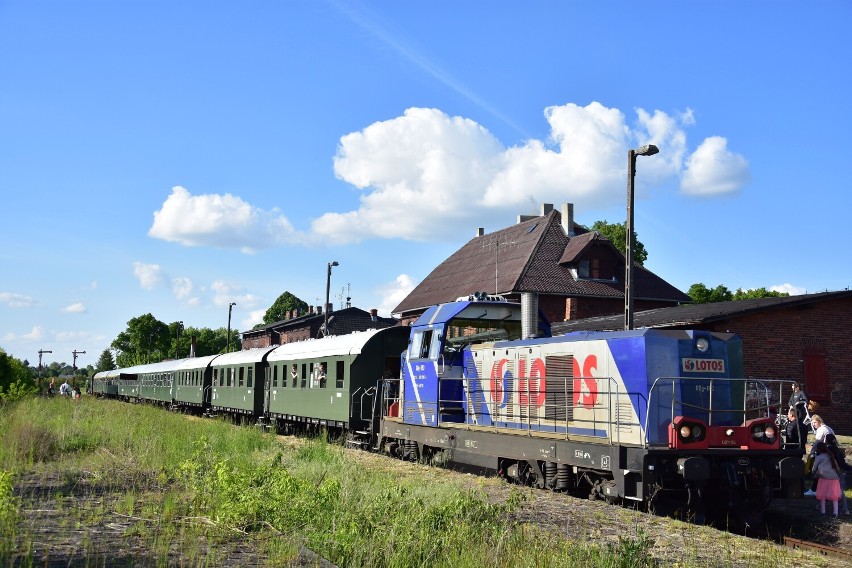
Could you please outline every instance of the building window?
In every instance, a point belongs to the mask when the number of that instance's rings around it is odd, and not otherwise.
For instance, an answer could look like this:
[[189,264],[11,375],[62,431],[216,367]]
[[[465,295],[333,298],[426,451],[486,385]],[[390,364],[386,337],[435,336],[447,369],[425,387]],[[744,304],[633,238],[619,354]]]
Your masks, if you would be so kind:
[[589,278],[590,274],[589,260],[580,260],[578,267],[578,278]]

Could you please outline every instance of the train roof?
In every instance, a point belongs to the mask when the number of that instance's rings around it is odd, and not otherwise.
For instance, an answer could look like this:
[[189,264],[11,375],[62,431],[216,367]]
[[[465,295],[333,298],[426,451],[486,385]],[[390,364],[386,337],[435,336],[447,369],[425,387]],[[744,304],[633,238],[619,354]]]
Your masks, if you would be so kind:
[[495,301],[458,301],[430,307],[414,322],[413,326],[430,325],[444,323],[455,318],[474,320],[503,321],[521,321],[521,305],[515,302]]
[[302,358],[315,358],[342,355],[358,354],[368,342],[379,334],[388,333],[403,333],[402,331],[395,332],[387,330],[400,330],[404,329],[404,334],[408,334],[407,328],[392,327],[387,328],[353,332],[349,334],[337,336],[330,336],[319,339],[312,339],[284,344],[275,349],[268,357],[268,361],[278,361]]
[[258,363],[263,362],[266,358],[267,354],[277,348],[276,346],[237,351],[220,355],[210,364],[214,366],[239,365],[249,363]]
[[179,363],[175,368],[175,370],[188,370],[202,368],[206,368],[215,358],[222,356],[219,354],[213,355],[199,357],[194,357],[185,359],[179,362]]

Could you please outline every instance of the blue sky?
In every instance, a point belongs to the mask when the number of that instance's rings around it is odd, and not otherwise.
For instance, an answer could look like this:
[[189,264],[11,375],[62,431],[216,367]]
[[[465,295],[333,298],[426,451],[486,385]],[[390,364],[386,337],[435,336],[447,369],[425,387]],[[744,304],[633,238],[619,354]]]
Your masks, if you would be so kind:
[[794,293],[846,289],[852,282],[848,237],[851,73],[852,4],[847,1],[796,2],[410,2],[316,1],[268,2],[111,1],[41,2],[2,0],[0,4],[0,264],[0,348],[35,363],[39,349],[53,350],[46,360],[71,361],[71,350],[86,350],[77,366],[93,363],[131,318],[149,312],[162,321],[217,328],[227,326],[228,302],[235,302],[232,328],[249,329],[285,289],[314,305],[323,304],[327,263],[336,259],[331,288],[335,307],[349,294],[355,306],[388,314],[414,285],[483,226],[490,233],[540,210],[541,203],[574,203],[578,223],[625,220],[626,150],[650,142],[661,152],[637,163],[636,231],[649,252],[646,266],[685,292],[694,282],[738,288],[773,287]]

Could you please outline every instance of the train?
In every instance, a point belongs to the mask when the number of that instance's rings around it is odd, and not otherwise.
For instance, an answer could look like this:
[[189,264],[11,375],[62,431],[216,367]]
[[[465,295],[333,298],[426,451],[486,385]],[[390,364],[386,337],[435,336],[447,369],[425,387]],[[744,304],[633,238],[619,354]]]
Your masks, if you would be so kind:
[[286,433],[327,430],[343,436],[349,445],[407,460],[421,460],[496,473],[508,482],[640,507],[663,515],[682,515],[700,521],[716,517],[744,523],[757,523],[774,497],[800,497],[804,473],[801,443],[787,443],[776,422],[782,389],[790,380],[743,378],[742,340],[736,334],[694,330],[641,329],[607,332],[574,332],[554,336],[540,311],[497,297],[478,294],[429,308],[413,323],[212,356],[169,361],[97,373],[91,380],[90,393],[129,401],[159,404],[183,411],[226,416]]

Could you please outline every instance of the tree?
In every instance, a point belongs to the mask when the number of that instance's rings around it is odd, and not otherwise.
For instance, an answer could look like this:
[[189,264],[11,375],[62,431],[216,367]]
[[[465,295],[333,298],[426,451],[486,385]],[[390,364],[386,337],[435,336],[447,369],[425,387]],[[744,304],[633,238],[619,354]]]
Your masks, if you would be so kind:
[[121,367],[126,367],[145,363],[162,361],[168,356],[169,350],[173,345],[169,327],[149,313],[129,320],[125,331],[119,333],[116,339],[111,343],[111,347],[117,351],[116,358],[116,364]]
[[[605,220],[600,220],[593,223],[592,230],[596,231],[612,242],[614,246],[626,256],[626,236],[627,232],[626,227],[626,222],[622,223],[609,223]],[[638,239],[637,234],[634,230],[633,237],[633,259],[635,264],[642,266],[647,259],[648,255],[644,246]]]
[[263,319],[263,324],[268,324],[287,319],[288,313],[298,309],[301,314],[307,313],[309,308],[307,303],[287,291],[280,295],[266,312]]
[[37,389],[34,376],[26,365],[21,361],[9,355],[0,347],[0,401],[9,401],[17,399],[37,391]]
[[94,370],[96,373],[115,369],[116,367],[115,361],[113,357],[111,349],[104,349],[97,362],[96,366]]
[[745,290],[739,289],[734,293],[733,300],[753,299],[772,297],[788,297],[790,293],[767,290],[764,286],[760,288]]
[[788,296],[788,293],[772,291],[768,290],[764,287],[746,290],[740,288],[733,294],[729,289],[723,285],[719,285],[712,289],[708,289],[703,283],[697,283],[692,285],[687,293],[695,304],[720,302],[725,301],[762,298],[767,297],[781,297]]

